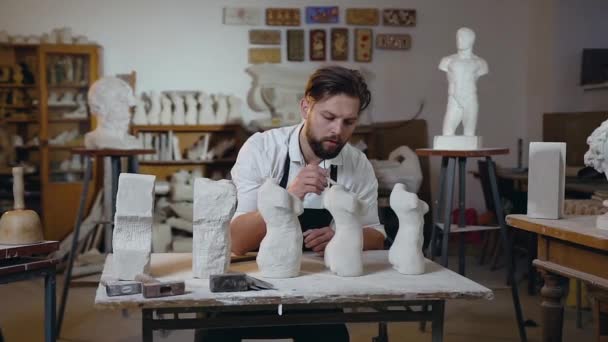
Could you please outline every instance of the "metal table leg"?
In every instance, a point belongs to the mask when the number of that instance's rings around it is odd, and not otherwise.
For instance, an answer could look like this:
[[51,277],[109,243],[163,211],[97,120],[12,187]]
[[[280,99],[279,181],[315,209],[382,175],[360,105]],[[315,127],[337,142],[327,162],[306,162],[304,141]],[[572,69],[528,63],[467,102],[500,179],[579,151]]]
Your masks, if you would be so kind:
[[527,337],[524,325],[524,321],[519,298],[517,283],[515,279],[515,269],[512,256],[512,249],[513,247],[508,236],[507,227],[498,189],[495,167],[491,157],[486,157],[491,188],[497,219],[500,226],[500,230],[504,248],[505,249],[508,277],[511,287],[512,297],[521,341],[527,341]]
[[436,245],[437,230],[436,223],[440,221],[440,215],[442,208],[443,199],[445,183],[445,179],[446,171],[448,164],[448,158],[443,157],[441,161],[440,177],[440,181],[439,196],[436,201],[436,208],[434,214],[434,221],[432,225],[431,232],[431,238],[427,248],[427,254],[430,259],[433,260],[436,252]]
[[45,342],[52,342],[56,341],[55,327],[56,321],[56,272],[54,268],[52,268],[46,273],[45,278]]
[[432,306],[433,319],[432,324],[432,342],[442,342],[443,340],[444,317],[445,301],[436,301]]
[[83,183],[83,188],[80,199],[79,208],[77,214],[72,240],[72,245],[68,260],[68,264],[65,271],[63,288],[57,323],[56,335],[60,336],[64,315],[68,297],[69,287],[71,281],[73,264],[77,249],[80,229],[86,207],[86,201],[88,194],[88,190],[90,182],[92,170],[92,162],[91,157],[85,156],[85,169]]
[[152,322],[154,313],[154,309],[142,309],[142,341],[145,342],[153,342],[153,335]]
[[[466,206],[465,202],[466,182],[466,157],[458,157],[459,167],[459,227],[466,227],[465,214],[465,208]],[[459,274],[465,275],[465,234],[460,232],[459,237]]]
[[446,182],[447,190],[446,192],[447,196],[445,196],[444,201],[445,205],[443,218],[444,230],[443,228],[442,246],[441,265],[447,268],[448,266],[448,244],[450,231],[451,219],[451,214],[453,203],[454,181],[456,169],[456,158],[449,157],[447,169],[447,177]]
[[139,169],[139,165],[138,156],[129,156],[128,159],[128,172],[131,173],[138,173]]

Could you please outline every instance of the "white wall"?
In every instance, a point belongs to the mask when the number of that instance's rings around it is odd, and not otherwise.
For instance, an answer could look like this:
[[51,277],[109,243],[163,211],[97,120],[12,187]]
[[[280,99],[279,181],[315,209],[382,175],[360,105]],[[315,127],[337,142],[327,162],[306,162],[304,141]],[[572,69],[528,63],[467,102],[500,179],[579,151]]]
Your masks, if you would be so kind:
[[[179,89],[202,89],[209,92],[234,93],[244,98],[252,80],[244,71],[247,66],[248,31],[251,27],[222,25],[222,7],[227,6],[302,6],[308,3],[303,1],[216,1],[184,0],[180,1],[140,0],[121,1],[69,0],[38,1],[34,0],[3,0],[0,4],[0,28],[12,34],[40,34],[56,27],[70,26],[75,34],[84,34],[104,47],[104,72],[108,75],[136,70],[138,74],[138,91]],[[373,63],[360,65],[376,75],[370,85],[373,92],[372,117],[378,121],[401,120],[414,112],[422,99],[426,104],[422,118],[428,120],[430,137],[440,132],[446,101],[446,76],[436,68],[440,58],[455,52],[455,31],[462,26],[468,26],[477,32],[476,53],[488,61],[491,72],[479,81],[480,109],[479,130],[487,146],[510,147],[512,154],[496,159],[504,165],[515,165],[517,137],[526,138],[528,122],[524,119],[527,108],[528,56],[525,47],[529,45],[530,2],[526,0],[410,0],[352,1],[338,0],[308,2],[312,5],[334,4],[341,7],[341,23],[345,7],[410,7],[418,10],[418,25],[414,28],[391,29],[383,26],[373,27],[375,31],[411,33],[413,39],[412,50],[405,52],[374,51]],[[467,205],[482,209],[483,201],[477,181],[469,178]],[[438,160],[433,160],[433,184],[436,183]],[[315,66],[319,64],[306,62],[293,64]],[[286,42],[284,34],[282,48],[285,57]],[[473,160],[468,168],[477,168]]]

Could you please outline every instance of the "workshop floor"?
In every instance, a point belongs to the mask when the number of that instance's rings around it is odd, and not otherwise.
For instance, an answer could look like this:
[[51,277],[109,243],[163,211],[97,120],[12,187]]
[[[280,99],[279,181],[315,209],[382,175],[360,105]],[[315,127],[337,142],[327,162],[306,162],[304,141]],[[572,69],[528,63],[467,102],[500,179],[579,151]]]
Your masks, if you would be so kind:
[[[444,341],[448,342],[467,341],[519,341],[509,289],[504,286],[504,270],[491,272],[488,265],[478,266],[472,258],[467,261],[467,276],[495,291],[495,298],[491,301],[468,301],[458,300],[448,301],[446,308]],[[132,310],[126,318],[120,312],[95,310],[93,306],[95,288],[71,288],[62,335],[59,341],[71,342],[100,341],[134,342],[141,341],[141,314]],[[6,342],[43,341],[43,281],[29,281],[4,285],[0,285],[0,325]],[[593,341],[592,317],[589,310],[583,311],[583,329],[577,329],[575,323],[575,310],[568,307],[565,311],[564,332],[564,341]],[[425,333],[419,332],[417,323],[390,323],[389,328],[390,341],[431,341],[430,329]],[[525,318],[541,324],[541,316],[538,296],[528,297],[524,282],[520,282],[520,291]],[[357,342],[370,341],[377,333],[377,324],[349,324],[348,328],[351,336],[351,341]],[[176,331],[165,337],[155,333],[155,341],[192,341],[193,331]],[[540,341],[540,327],[527,327],[529,341]],[[58,279],[58,294],[62,284],[61,279]],[[450,265],[458,264],[454,258]]]

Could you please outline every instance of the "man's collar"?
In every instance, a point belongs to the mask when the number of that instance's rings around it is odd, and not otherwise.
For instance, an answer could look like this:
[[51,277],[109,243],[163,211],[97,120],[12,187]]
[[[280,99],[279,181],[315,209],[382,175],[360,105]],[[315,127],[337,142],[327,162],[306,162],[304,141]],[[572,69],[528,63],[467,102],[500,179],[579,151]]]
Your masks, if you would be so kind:
[[[305,163],[304,158],[301,151],[299,143],[299,135],[304,125],[304,121],[296,126],[294,130],[290,133],[289,142],[289,149],[288,153],[291,161],[304,165]],[[327,160],[326,165],[343,165],[343,157],[344,149],[348,146],[344,146],[338,155],[334,158]]]

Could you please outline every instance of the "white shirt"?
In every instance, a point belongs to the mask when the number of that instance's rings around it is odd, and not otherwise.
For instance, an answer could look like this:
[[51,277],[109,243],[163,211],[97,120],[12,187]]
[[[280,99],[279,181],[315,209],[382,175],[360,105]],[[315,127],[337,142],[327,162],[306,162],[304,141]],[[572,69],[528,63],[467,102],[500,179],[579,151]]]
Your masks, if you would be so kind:
[[[298,125],[268,130],[262,133],[255,133],[244,143],[240,150],[235,164],[231,171],[232,180],[236,186],[238,203],[234,217],[257,210],[257,191],[267,177],[273,178],[278,185],[283,175],[286,157],[289,153],[290,163],[288,182],[288,186],[305,165],[304,159],[299,144],[299,133],[304,123]],[[367,204],[367,213],[362,219],[363,227],[371,227],[379,231],[386,237],[384,227],[379,223],[377,200],[378,183],[371,164],[365,155],[350,144],[346,144],[341,151],[335,158],[321,162],[320,167],[330,169],[331,165],[337,165],[337,182],[351,192],[356,193],[360,199]],[[313,193],[309,193],[304,196],[303,204],[304,208],[323,209],[322,196]]]

